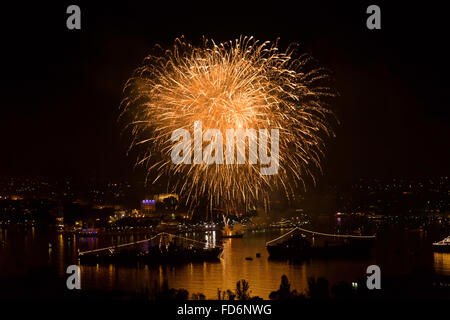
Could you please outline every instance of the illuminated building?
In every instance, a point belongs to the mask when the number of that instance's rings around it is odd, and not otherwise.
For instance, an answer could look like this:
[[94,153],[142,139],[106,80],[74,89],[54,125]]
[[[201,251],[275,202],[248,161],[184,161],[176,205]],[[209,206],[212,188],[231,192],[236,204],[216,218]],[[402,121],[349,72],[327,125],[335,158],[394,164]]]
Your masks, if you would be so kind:
[[154,200],[145,199],[141,201],[141,211],[143,214],[148,215],[156,211],[155,200]]

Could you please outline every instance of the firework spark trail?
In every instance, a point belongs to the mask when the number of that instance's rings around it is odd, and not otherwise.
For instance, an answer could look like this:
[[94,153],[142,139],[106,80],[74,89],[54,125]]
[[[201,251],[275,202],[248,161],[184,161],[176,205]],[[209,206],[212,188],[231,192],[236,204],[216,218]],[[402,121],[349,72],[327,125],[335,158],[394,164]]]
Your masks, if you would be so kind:
[[[143,152],[137,163],[147,165],[149,175],[155,182],[162,176],[172,177],[171,190],[184,196],[187,203],[195,204],[201,199],[208,199],[210,207],[231,208],[268,198],[271,190],[282,189],[289,199],[293,197],[296,188],[303,184],[306,177],[314,177],[314,170],[322,171],[320,162],[324,154],[324,137],[334,135],[329,122],[333,116],[326,101],[335,96],[334,91],[325,84],[329,77],[325,69],[310,67],[313,63],[312,58],[305,54],[296,57],[293,45],[284,52],[279,52],[276,42],[260,42],[250,37],[241,37],[233,41],[218,44],[204,37],[202,46],[195,47],[182,37],[175,40],[173,48],[157,54],[148,56],[127,82],[124,89],[125,97],[121,104],[122,112],[121,116],[127,119],[127,128],[131,129],[132,139],[129,149],[138,148]],[[170,156],[174,144],[171,140],[171,133],[178,128],[192,131],[194,121],[202,120],[202,133],[211,128],[224,132],[228,129],[279,129],[279,170],[277,176],[262,175],[258,165],[250,164],[247,156],[245,164],[173,164]]]

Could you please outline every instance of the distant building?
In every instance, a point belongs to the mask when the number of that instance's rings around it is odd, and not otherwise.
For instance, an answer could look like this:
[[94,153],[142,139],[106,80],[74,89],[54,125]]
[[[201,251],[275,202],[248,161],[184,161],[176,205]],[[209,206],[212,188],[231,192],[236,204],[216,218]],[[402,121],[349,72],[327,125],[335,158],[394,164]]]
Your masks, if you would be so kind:
[[155,200],[145,199],[141,201],[141,213],[145,215],[149,215],[152,213],[156,211],[156,202]]

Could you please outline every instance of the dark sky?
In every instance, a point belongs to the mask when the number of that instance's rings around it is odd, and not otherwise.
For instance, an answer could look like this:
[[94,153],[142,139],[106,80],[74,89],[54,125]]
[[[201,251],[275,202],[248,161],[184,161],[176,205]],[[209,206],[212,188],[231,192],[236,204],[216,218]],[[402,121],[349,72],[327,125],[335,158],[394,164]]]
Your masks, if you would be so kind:
[[[382,30],[366,29],[366,9],[373,1],[350,4],[338,2],[295,1],[292,5],[280,0],[264,5],[259,1],[248,5],[219,2],[214,6],[212,1],[196,6],[187,1],[183,4],[169,3],[165,8],[151,2],[114,4],[108,2],[93,4],[82,1],[63,2],[59,4],[24,3],[2,8],[2,92],[0,122],[0,173],[8,175],[92,176],[125,179],[140,175],[141,171],[133,171],[134,158],[125,156],[126,139],[120,137],[120,128],[117,119],[122,87],[134,68],[138,66],[155,44],[170,45],[175,37],[183,35],[195,42],[205,35],[220,41],[232,40],[240,35],[253,35],[260,40],[272,40],[281,36],[280,48],[296,41],[333,73],[340,96],[333,107],[341,122],[336,139],[330,142],[324,168],[325,178],[335,181],[368,177],[423,177],[449,174],[449,150],[449,92],[448,33],[447,10],[439,5],[427,3],[415,6],[412,1],[396,5],[379,2],[382,14]],[[71,4],[79,4],[82,11],[82,29],[78,31],[66,29],[66,7]]]

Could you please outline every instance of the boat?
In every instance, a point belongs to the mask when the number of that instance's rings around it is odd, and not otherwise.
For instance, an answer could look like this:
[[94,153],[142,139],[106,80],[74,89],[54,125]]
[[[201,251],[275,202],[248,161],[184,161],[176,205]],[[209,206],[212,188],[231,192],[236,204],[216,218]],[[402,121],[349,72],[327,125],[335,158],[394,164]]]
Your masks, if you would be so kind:
[[347,238],[343,237],[338,237],[340,238],[327,239],[319,243],[312,247],[312,255],[316,257],[327,258],[334,257],[338,257],[342,258],[347,257],[358,257],[371,255],[370,254],[373,243],[373,239],[369,238],[363,238],[351,237]]
[[[340,235],[320,233],[296,227],[285,234],[277,238],[266,243],[266,247],[270,258],[277,259],[286,259],[290,260],[307,259],[313,257],[325,258],[336,257],[353,257],[362,256],[370,254],[373,241],[376,236],[346,235]],[[311,241],[305,234],[311,234]]]
[[450,253],[450,236],[448,236],[448,237],[438,242],[435,242],[431,245],[433,245],[433,250],[436,252]]
[[125,249],[119,250],[111,249],[103,252],[99,252],[91,254],[86,254],[79,256],[81,264],[121,264],[132,265],[138,263],[140,263],[148,265],[170,263],[179,263],[198,262],[219,260],[222,249],[218,247],[205,249],[206,248],[186,248],[175,245],[169,245],[169,247],[161,247],[153,246],[146,250]]
[[[149,265],[172,263],[182,263],[212,261],[219,261],[219,258],[223,251],[223,247],[213,245],[208,247],[205,243],[164,233],[161,233],[150,239],[137,242],[132,244],[128,244],[82,252],[78,255],[81,264],[118,264],[133,265],[139,263]],[[136,246],[137,243],[141,244],[146,242],[146,245]]]
[[304,234],[292,233],[286,238],[282,241],[273,241],[266,244],[266,248],[268,252],[271,259],[284,259],[301,260],[309,258],[311,253],[311,243]]

